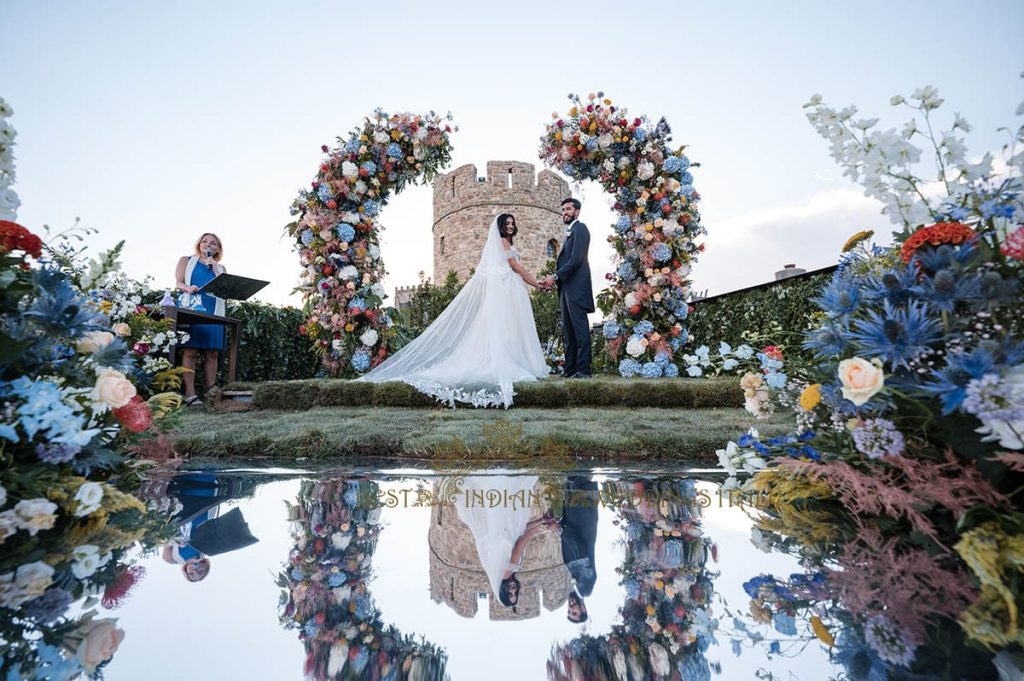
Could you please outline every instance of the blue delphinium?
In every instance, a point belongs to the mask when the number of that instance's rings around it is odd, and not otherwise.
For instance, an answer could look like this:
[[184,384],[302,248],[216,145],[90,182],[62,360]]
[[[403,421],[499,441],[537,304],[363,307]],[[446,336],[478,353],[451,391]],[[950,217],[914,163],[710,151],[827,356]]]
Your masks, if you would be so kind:
[[354,240],[356,234],[355,229],[351,224],[345,223],[339,223],[335,229],[337,235],[340,240],[344,242],[350,242]]
[[641,365],[637,360],[630,358],[625,358],[619,362],[619,372],[621,376],[629,378],[637,376],[641,370]]
[[659,378],[662,374],[662,367],[658,363],[651,361],[643,364],[641,368],[641,376],[644,378]]
[[918,357],[940,338],[942,333],[942,326],[941,322],[928,316],[925,305],[918,301],[912,301],[904,308],[895,308],[889,301],[885,299],[882,312],[875,310],[868,310],[865,318],[856,321],[856,331],[852,336],[859,346],[862,353],[869,357],[877,357],[894,369],[908,366],[910,362]]

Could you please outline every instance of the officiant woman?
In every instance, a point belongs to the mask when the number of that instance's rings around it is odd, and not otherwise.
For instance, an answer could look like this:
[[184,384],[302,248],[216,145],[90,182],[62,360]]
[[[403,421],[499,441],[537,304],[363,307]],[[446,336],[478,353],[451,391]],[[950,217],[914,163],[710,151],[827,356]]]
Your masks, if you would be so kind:
[[[180,292],[178,306],[221,316],[225,315],[224,299],[205,293],[200,293],[199,289],[227,270],[220,262],[223,256],[223,247],[220,239],[214,233],[205,233],[196,241],[193,255],[180,258],[176,268],[176,290]],[[224,350],[225,334],[224,327],[220,325],[192,324],[188,330],[189,340],[182,344],[182,366],[188,370],[183,377],[186,405],[201,405],[195,386],[195,370],[199,350],[204,352],[205,389],[209,390],[216,382],[219,353]]]

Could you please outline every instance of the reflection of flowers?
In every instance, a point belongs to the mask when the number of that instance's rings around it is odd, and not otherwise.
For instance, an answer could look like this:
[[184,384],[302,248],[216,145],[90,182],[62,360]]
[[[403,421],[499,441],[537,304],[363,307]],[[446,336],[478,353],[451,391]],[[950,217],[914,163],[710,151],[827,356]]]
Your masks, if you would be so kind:
[[633,678],[654,679],[671,678],[675,670],[686,670],[685,679],[710,679],[710,668],[703,654],[718,623],[710,613],[711,581],[705,568],[709,542],[702,534],[693,480],[662,479],[612,483],[610,498],[625,499],[619,510],[627,542],[624,563],[618,570],[627,594],[627,602],[619,609],[624,624],[614,626],[609,634],[599,637],[584,636],[555,647],[548,663],[549,679],[599,678]]
[[365,501],[378,498],[377,485],[364,479],[304,481],[298,503],[290,507],[290,515],[295,522],[293,535],[295,542],[287,565],[278,578],[278,584],[285,590],[280,621],[286,626],[297,629],[307,651],[307,676],[316,679],[370,678],[410,678],[443,679],[446,660],[445,652],[383,624],[368,588],[372,557],[380,531],[380,508]]

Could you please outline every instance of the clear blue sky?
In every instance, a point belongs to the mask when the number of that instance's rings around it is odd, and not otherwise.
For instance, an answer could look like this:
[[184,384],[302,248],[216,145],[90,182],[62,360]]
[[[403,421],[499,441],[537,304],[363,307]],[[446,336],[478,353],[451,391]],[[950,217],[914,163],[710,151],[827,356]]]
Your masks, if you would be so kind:
[[[92,241],[99,247],[127,239],[125,266],[131,275],[153,274],[159,286],[172,286],[174,264],[202,231],[218,231],[225,243],[229,271],[273,279],[263,299],[283,303],[298,277],[297,258],[282,235],[293,195],[312,178],[320,157],[319,146],[346,132],[374,108],[453,111],[459,124],[453,166],[497,159],[536,160],[539,137],[552,110],[566,110],[566,93],[601,89],[632,112],[666,117],[694,160],[709,248],[695,271],[695,288],[720,292],[763,281],[787,261],[809,268],[829,265],[847,234],[868,225],[890,230],[875,208],[839,173],[800,107],[816,91],[837,107],[853,102],[888,125],[900,125],[907,115],[888,106],[889,97],[929,83],[976,128],[968,139],[973,156],[1004,143],[996,127],[1020,125],[1012,113],[1024,95],[1023,2],[696,3],[508,2],[497,8],[493,3],[168,2],[4,0],[0,25],[1,94],[15,110],[21,222],[32,228],[68,226],[76,216],[102,232]],[[430,190],[414,187],[395,199],[383,215],[388,286],[413,282],[421,268],[430,274]],[[597,186],[583,187],[585,218],[595,232],[607,234],[610,214]],[[599,237],[591,256],[603,273],[608,250]]]

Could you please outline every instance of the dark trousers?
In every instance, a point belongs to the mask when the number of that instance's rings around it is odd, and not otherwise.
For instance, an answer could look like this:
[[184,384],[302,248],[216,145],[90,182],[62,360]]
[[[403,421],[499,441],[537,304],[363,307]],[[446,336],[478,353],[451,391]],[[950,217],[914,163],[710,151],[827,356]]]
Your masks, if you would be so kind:
[[591,375],[591,348],[590,329],[587,314],[581,307],[570,302],[564,293],[560,293],[559,299],[562,322],[565,359],[563,370],[564,376],[568,377],[576,374]]

